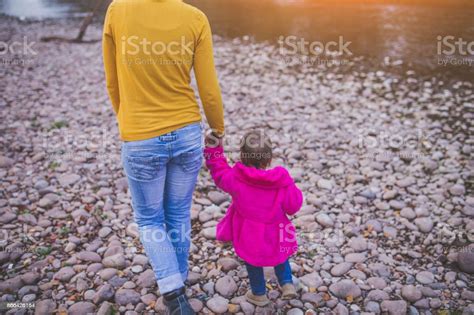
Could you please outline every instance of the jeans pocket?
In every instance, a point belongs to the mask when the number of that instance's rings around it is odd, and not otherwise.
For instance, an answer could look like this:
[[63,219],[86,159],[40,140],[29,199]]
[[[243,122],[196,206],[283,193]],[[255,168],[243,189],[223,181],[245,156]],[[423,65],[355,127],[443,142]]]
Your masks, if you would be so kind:
[[203,150],[201,146],[200,147],[191,151],[182,153],[180,156],[180,164],[184,171],[189,172],[194,172],[198,171],[201,167],[202,166],[203,154]]
[[126,157],[129,169],[132,173],[131,176],[138,180],[147,181],[155,180],[158,176],[159,171],[163,166],[163,162],[164,164],[163,158],[156,156],[128,156]]

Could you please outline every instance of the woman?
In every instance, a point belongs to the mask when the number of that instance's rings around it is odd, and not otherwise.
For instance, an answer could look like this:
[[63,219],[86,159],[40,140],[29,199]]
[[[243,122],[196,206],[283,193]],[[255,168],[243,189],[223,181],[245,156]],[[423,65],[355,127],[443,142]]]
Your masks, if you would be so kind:
[[222,137],[224,133],[223,108],[220,91],[214,66],[211,30],[206,16],[199,10],[178,0],[115,0],[109,7],[104,24],[103,50],[107,89],[118,121],[122,143],[122,163],[129,182],[135,219],[139,228],[140,239],[149,258],[157,279],[158,287],[171,314],[194,314],[185,296],[184,284],[188,273],[188,258],[190,242],[190,208],[196,181],[202,162],[202,135],[200,110],[193,90],[190,86],[192,68],[195,75],[204,111],[213,133],[218,137]]

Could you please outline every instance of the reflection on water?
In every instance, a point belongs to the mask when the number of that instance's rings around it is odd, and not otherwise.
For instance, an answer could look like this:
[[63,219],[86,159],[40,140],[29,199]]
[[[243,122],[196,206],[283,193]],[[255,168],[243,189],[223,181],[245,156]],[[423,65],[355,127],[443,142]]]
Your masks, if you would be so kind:
[[[367,57],[379,63],[387,56],[413,66],[418,69],[439,72],[451,71],[456,75],[463,75],[474,72],[474,63],[470,66],[460,66],[448,67],[438,65],[437,44],[437,37],[449,35],[469,41],[474,41],[474,2],[466,0],[384,1],[347,0],[341,1],[311,0],[185,0],[204,11],[209,17],[214,33],[231,38],[249,35],[259,41],[268,41],[276,44],[279,37],[293,35],[306,40],[326,42],[338,40],[340,36],[351,43],[350,48],[354,55]],[[65,17],[88,11],[94,6],[96,0],[0,0],[0,11],[12,15],[32,18]]]

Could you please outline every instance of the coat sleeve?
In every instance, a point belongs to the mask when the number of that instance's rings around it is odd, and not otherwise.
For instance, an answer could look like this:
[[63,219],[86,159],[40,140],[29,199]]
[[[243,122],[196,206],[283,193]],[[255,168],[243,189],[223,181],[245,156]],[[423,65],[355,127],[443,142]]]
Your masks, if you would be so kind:
[[206,164],[217,187],[226,192],[230,194],[233,194],[235,190],[235,187],[233,175],[233,169],[229,166],[223,150],[223,146],[219,146],[215,148],[206,147],[204,151],[204,155],[206,162]]
[[299,211],[303,203],[303,195],[300,189],[293,183],[292,185],[288,186],[282,206],[284,211],[289,215],[292,215]]

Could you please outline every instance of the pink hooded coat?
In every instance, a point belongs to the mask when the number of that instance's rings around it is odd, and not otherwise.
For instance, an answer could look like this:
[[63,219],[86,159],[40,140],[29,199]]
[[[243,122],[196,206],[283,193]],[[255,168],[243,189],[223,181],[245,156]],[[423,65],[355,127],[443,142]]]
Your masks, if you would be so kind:
[[246,166],[239,162],[233,167],[228,166],[222,147],[211,148],[207,147],[204,152],[207,166],[217,187],[228,193],[232,196],[232,202],[225,216],[217,226],[217,239],[226,242],[232,242],[237,255],[249,264],[256,266],[275,266],[284,262],[297,250],[297,244],[295,228],[286,215],[294,215],[302,206],[303,196],[286,169],[282,167],[277,167],[267,170],[262,170]]

